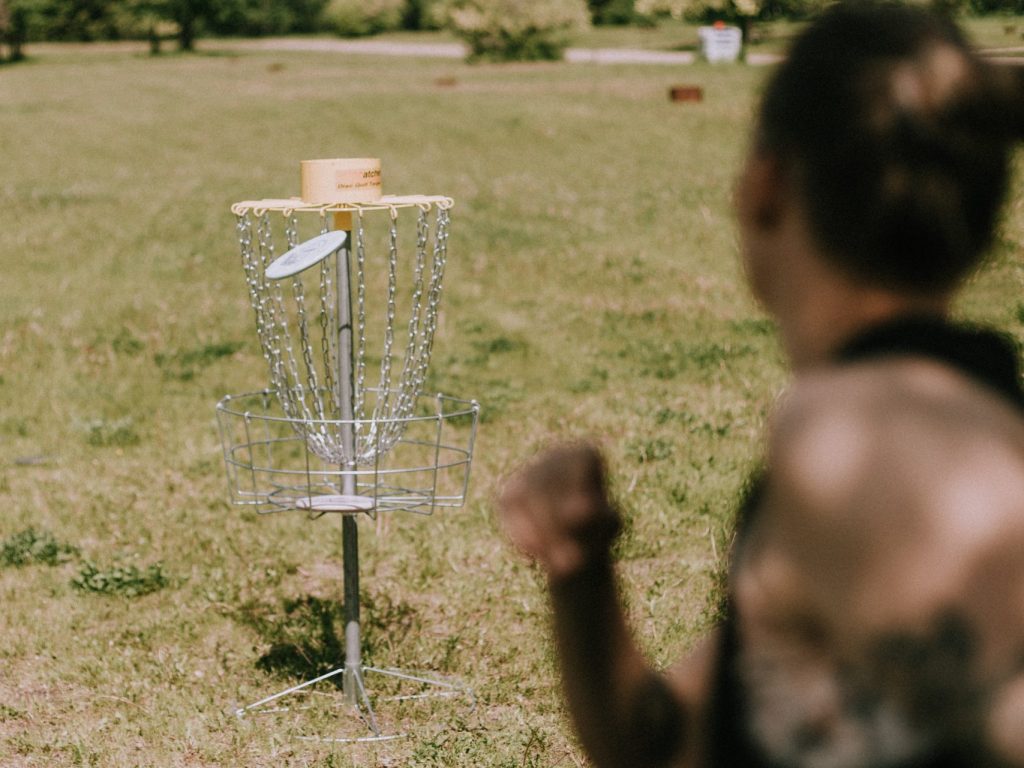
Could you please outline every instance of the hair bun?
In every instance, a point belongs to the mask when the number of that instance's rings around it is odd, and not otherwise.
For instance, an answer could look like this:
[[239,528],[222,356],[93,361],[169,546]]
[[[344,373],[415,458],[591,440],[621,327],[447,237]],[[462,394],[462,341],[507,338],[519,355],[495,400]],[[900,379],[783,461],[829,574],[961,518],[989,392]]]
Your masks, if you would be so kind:
[[994,238],[997,219],[1009,185],[1012,151],[1017,141],[1024,140],[1024,68],[980,58],[951,19],[916,5],[867,0],[832,4],[795,40],[787,57],[767,83],[759,116],[759,150],[774,154],[792,174],[821,253],[849,275],[870,284],[922,293],[949,291],[977,265]]

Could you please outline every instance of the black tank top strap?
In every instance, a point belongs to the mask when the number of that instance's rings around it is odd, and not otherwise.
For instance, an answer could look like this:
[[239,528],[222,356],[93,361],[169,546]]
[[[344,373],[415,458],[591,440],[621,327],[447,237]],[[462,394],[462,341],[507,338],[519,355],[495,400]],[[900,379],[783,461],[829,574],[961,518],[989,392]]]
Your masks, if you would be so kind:
[[926,357],[947,365],[1001,394],[1024,411],[1024,392],[1022,388],[1016,343],[1008,336],[990,329],[953,323],[939,316],[925,315],[909,315],[873,326],[855,337],[842,346],[835,358],[840,362],[856,362],[861,360],[897,356]]
[[[954,323],[940,316],[926,315],[907,315],[872,326],[843,345],[834,357],[839,364],[898,356],[923,357],[944,364],[1002,396],[1020,410],[1024,412],[1024,396],[1017,343],[1008,335],[986,328]],[[741,539],[748,522],[755,512],[765,479],[763,470],[757,470],[749,479],[742,494],[736,518],[736,536]]]

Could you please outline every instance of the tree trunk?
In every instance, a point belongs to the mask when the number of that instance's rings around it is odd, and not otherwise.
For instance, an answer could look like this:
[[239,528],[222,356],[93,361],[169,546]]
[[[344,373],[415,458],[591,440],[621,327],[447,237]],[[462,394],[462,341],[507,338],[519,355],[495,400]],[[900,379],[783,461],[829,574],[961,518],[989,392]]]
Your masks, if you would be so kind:
[[7,35],[7,40],[9,51],[9,60],[13,62],[21,61],[25,57],[22,48],[27,38],[28,30],[28,13],[24,7],[17,7],[10,14]]
[[0,0],[0,62],[4,61],[4,52],[3,47],[5,43],[9,43],[10,28],[11,24],[10,12],[7,4],[7,0]]
[[180,50],[190,52],[194,50],[195,31],[196,21],[195,16],[190,13],[183,14],[183,17],[177,20],[179,25],[178,41]]
[[744,15],[739,18],[739,26],[741,31],[742,43],[745,51],[747,45],[750,43],[750,38],[752,23],[752,17]]

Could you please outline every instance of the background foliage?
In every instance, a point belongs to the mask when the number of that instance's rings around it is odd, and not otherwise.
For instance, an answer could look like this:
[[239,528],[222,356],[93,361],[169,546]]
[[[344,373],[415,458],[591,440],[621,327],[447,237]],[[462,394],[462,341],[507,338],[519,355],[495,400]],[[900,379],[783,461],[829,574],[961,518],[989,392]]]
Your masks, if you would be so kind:
[[407,12],[407,0],[329,0],[323,12],[325,26],[339,35],[351,37],[369,35],[384,31],[401,28]]
[[[522,0],[516,3],[509,0],[0,0],[0,58],[18,58],[24,41],[75,41],[149,39],[155,51],[163,38],[176,38],[181,49],[192,49],[196,35],[253,36],[319,33],[360,36],[395,30],[432,30],[448,27],[468,41],[475,55],[496,58],[558,58],[566,43],[566,35],[587,21],[599,25],[653,25],[666,18],[703,22],[721,19],[740,23],[746,29],[752,21],[805,18],[825,5],[827,0]],[[932,3],[952,13],[989,14],[1024,14],[1024,0],[909,0]]]
[[452,0],[448,12],[449,22],[456,33],[467,41],[473,58],[493,58],[503,60],[559,59],[574,33],[590,24],[590,16],[584,0]]

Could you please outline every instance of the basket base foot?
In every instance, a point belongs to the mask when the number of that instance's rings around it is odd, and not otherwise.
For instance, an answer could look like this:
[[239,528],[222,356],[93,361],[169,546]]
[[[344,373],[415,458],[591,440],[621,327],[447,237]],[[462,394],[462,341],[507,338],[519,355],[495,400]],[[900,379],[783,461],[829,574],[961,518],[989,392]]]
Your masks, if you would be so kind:
[[[298,730],[318,731],[297,735],[299,740],[344,744],[383,742],[405,738],[409,735],[401,712],[390,713],[386,719],[379,718],[374,705],[393,705],[392,710],[416,703],[428,705],[439,700],[460,703],[463,714],[470,714],[476,708],[476,700],[472,690],[458,682],[428,673],[412,672],[399,669],[364,666],[356,669],[339,668],[235,710],[234,714],[240,719],[276,715],[292,717]],[[358,726],[348,725],[352,732],[339,732],[338,718],[340,714],[354,716]],[[380,682],[373,696],[367,690],[366,680],[369,675]],[[335,683],[334,689],[326,691],[315,689],[327,687],[331,682]],[[346,681],[343,687],[336,686],[339,677]]]

